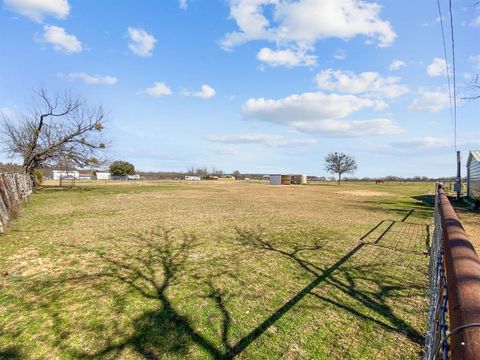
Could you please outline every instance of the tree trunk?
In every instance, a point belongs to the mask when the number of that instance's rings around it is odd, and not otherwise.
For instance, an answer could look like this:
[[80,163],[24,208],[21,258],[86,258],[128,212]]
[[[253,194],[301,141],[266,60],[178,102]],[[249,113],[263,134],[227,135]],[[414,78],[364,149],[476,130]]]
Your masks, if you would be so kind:
[[35,174],[35,169],[29,166],[25,166],[24,164],[23,169],[25,174],[29,176],[32,183],[32,190],[35,191],[39,185],[38,182],[37,178]]
[[338,176],[338,186],[340,186],[341,177],[341,173],[339,173]]

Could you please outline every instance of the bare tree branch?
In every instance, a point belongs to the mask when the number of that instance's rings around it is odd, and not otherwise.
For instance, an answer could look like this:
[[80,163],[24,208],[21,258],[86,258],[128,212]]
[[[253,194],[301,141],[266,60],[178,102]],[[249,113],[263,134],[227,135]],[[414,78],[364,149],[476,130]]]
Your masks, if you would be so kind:
[[334,152],[336,153],[330,153],[325,159],[325,169],[330,173],[338,175],[338,185],[340,185],[341,178],[342,174],[353,174],[357,169],[357,164],[355,159],[347,154]]
[[1,132],[4,139],[5,149],[11,156],[21,156],[23,160],[23,168],[36,184],[34,173],[35,169],[41,166],[55,164],[65,160],[79,167],[95,165],[102,161],[102,152],[105,148],[103,137],[105,114],[102,107],[89,107],[86,101],[67,92],[51,97],[43,87],[35,93],[35,99],[28,114],[17,122],[4,116]]

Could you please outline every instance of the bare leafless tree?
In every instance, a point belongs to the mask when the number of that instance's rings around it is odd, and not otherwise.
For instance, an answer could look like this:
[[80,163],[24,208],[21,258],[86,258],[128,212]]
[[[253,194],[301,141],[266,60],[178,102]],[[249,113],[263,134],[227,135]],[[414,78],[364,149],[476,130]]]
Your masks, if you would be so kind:
[[103,137],[105,114],[102,107],[90,107],[85,100],[68,92],[50,96],[44,88],[40,88],[35,94],[33,103],[26,114],[20,119],[13,119],[3,116],[3,121],[1,132],[7,152],[13,157],[17,156],[22,158],[24,172],[29,175],[36,186],[35,169],[42,166],[55,164],[61,161],[67,161],[80,168],[98,164],[104,160],[103,151],[105,144]]
[[476,100],[480,99],[480,83],[479,74],[477,74],[473,80],[467,85],[467,89],[468,94],[464,96],[461,97],[461,99],[466,100]]
[[330,173],[338,175],[338,185],[340,185],[341,178],[342,174],[353,174],[357,169],[357,165],[356,161],[353,157],[343,153],[339,153],[335,152],[336,153],[330,153],[325,159],[325,169]]

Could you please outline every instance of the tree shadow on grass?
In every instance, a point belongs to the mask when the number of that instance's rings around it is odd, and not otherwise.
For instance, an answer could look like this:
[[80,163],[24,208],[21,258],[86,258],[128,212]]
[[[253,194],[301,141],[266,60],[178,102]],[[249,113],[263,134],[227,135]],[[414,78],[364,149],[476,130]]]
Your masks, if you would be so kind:
[[[174,357],[189,358],[193,346],[201,349],[212,358],[223,359],[230,346],[228,336],[232,318],[225,305],[226,294],[217,288],[211,278],[197,278],[198,284],[202,286],[202,297],[209,300],[215,307],[221,316],[221,323],[218,330],[220,347],[199,332],[188,316],[179,312],[167,293],[173,283],[178,284],[178,278],[185,276],[185,269],[193,248],[199,244],[197,239],[194,235],[172,236],[173,230],[160,228],[149,232],[133,234],[124,242],[117,243],[118,248],[108,253],[101,249],[81,248],[82,252],[96,255],[102,265],[98,271],[90,273],[80,273],[74,276],[32,285],[32,291],[44,297],[46,293],[50,297],[42,302],[43,312],[48,314],[56,336],[54,345],[75,359],[98,359],[119,357],[125,351],[132,351],[146,359],[157,359]],[[69,339],[76,334],[65,327],[63,310],[55,305],[61,302],[60,286],[78,286],[87,291],[87,283],[90,290],[96,290],[101,297],[115,303],[115,313],[111,320],[110,328],[118,328],[118,332],[108,335],[98,332],[96,342],[101,345],[92,351],[72,345]],[[151,310],[145,311],[131,321],[131,331],[126,335],[122,333],[122,324],[115,317],[128,316],[129,312],[125,289],[139,295],[143,301],[153,305]],[[79,247],[70,246],[77,251]],[[33,304],[27,304],[31,309]],[[120,284],[125,286],[117,288]]]
[[[166,292],[171,283],[184,267],[190,252],[197,240],[195,236],[185,235],[176,246],[171,238],[171,230],[162,229],[143,234],[137,234],[133,240],[143,249],[138,254],[124,253],[117,258],[101,254],[102,259],[109,264],[109,268],[104,275],[126,284],[147,299],[152,300],[158,303],[157,309],[145,312],[133,321],[134,333],[119,342],[112,342],[101,350],[94,353],[77,353],[78,358],[102,358],[107,355],[118,354],[126,348],[130,348],[147,359],[158,359],[170,353],[182,356],[187,356],[191,343],[196,344],[214,358],[222,358],[222,353],[206,338],[196,331],[188,318],[177,311],[173,305]],[[221,294],[212,295],[219,307],[223,305]],[[230,326],[228,320],[223,328]],[[222,331],[228,333],[228,328]],[[214,288],[212,284],[212,294]],[[225,312],[224,307],[220,307]]]
[[[299,292],[234,346],[227,355],[234,357],[240,353],[307,295],[311,295],[322,301],[349,312],[359,318],[371,321],[389,331],[405,335],[412,341],[420,345],[423,341],[423,336],[403,319],[396,315],[394,309],[386,302],[392,292],[398,292],[406,289],[421,291],[422,286],[402,285],[389,285],[385,276],[381,279],[376,279],[372,276],[366,275],[372,273],[374,269],[384,269],[389,263],[375,258],[369,263],[358,266],[347,265],[347,261],[370,244],[363,241],[354,247],[334,264],[327,267],[319,267],[301,256],[302,251],[315,250],[321,248],[317,245],[310,247],[297,247],[292,250],[286,250],[267,238],[261,228],[257,230],[237,228],[237,238],[239,242],[249,247],[279,254],[292,260],[302,269],[315,276],[314,280]],[[356,307],[314,292],[321,283],[327,284],[346,295],[358,305]],[[369,291],[370,286],[359,287],[356,281],[361,278],[365,282],[373,283],[379,291],[375,292]],[[379,227],[384,222],[380,222],[359,240],[364,239]],[[385,231],[374,242],[378,242],[385,235]],[[377,313],[377,317],[373,317],[367,313],[372,312]],[[340,280],[336,277],[344,277],[346,281]],[[357,274],[365,275],[362,277]]]

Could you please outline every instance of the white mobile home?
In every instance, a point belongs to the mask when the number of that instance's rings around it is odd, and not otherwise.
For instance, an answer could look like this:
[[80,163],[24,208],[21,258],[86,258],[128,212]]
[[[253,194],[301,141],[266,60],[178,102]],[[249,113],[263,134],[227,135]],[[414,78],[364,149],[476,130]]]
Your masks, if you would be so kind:
[[77,171],[69,171],[57,170],[53,170],[53,180],[68,179],[73,179],[78,180],[80,176],[79,172]]
[[97,180],[111,180],[111,174],[108,172],[97,172],[96,175]]
[[480,201],[480,149],[475,151],[470,151],[467,162],[467,196],[477,201]]

